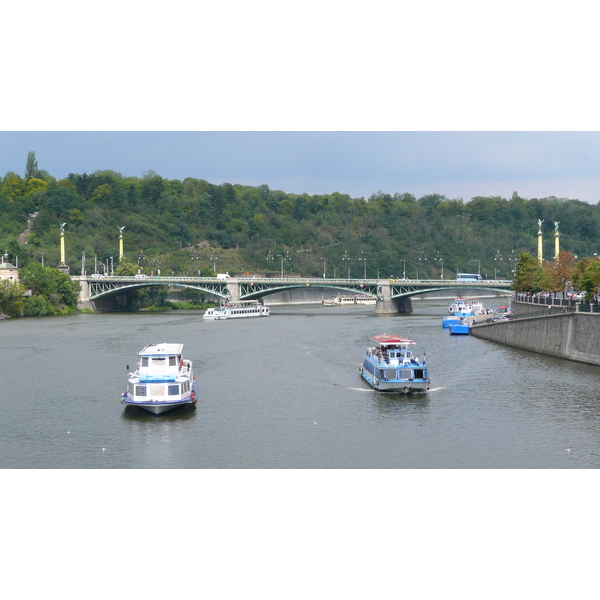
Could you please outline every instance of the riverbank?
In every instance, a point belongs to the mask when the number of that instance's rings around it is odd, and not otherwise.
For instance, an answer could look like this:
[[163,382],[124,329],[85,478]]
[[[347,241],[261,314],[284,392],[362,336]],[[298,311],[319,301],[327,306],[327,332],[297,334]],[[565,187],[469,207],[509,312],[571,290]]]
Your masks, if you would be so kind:
[[[556,314],[546,314],[489,324],[478,324],[471,329],[471,335],[483,339],[545,355],[600,366],[600,317],[599,313],[569,312]],[[514,302],[510,305],[517,311],[522,307],[514,306],[521,303]]]

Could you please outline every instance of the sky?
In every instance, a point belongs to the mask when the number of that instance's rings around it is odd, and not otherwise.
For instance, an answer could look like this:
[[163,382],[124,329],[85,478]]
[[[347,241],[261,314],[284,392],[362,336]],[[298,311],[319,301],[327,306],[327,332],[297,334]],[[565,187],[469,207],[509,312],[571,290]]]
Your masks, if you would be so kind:
[[418,197],[433,193],[467,201],[476,196],[494,195],[510,198],[515,191],[524,198],[555,196],[595,203],[600,199],[600,132],[567,132],[349,131],[87,131],[1,131],[0,136],[0,174],[13,171],[23,176],[28,152],[35,151],[38,166],[59,179],[71,173],[91,173],[97,170],[114,170],[125,176],[141,177],[150,169],[167,179],[200,178],[215,184],[226,182],[256,186],[264,184],[288,193],[322,194],[336,192],[367,198],[374,193],[411,193]]

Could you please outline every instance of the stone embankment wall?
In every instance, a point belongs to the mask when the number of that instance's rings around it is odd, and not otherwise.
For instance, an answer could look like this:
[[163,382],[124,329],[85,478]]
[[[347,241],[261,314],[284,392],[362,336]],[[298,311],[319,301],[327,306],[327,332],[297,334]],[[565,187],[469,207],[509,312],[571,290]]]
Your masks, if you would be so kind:
[[600,314],[572,312],[522,318],[504,322],[479,325],[472,327],[471,332],[473,336],[514,347],[547,355],[600,366]]

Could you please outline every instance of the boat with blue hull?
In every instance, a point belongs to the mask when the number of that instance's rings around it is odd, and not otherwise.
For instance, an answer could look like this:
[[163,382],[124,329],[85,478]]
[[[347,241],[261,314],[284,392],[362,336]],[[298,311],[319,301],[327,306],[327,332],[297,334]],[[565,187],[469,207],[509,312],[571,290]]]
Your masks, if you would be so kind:
[[449,335],[470,335],[471,323],[469,320],[465,319],[457,323],[451,324],[449,327]]
[[122,402],[128,406],[135,406],[157,415],[182,406],[195,404],[197,399],[197,383],[193,373],[192,362],[182,357],[183,344],[169,343],[149,344],[138,353],[140,360],[135,371],[129,373],[127,392],[122,395]]
[[380,391],[401,393],[406,394],[427,392],[430,385],[428,370],[424,356],[422,361],[414,353],[413,348],[416,342],[399,336],[383,334],[370,337],[376,345],[368,348],[359,369],[361,377],[376,390]]

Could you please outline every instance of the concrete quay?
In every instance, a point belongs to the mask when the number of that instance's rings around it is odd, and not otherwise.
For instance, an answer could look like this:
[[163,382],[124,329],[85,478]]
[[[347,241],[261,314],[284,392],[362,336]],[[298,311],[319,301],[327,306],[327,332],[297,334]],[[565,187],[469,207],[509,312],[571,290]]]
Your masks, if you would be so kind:
[[[568,312],[555,314],[546,314],[487,324],[477,324],[470,329],[472,336],[549,356],[600,366],[600,313]],[[513,301],[512,305],[521,303]]]

